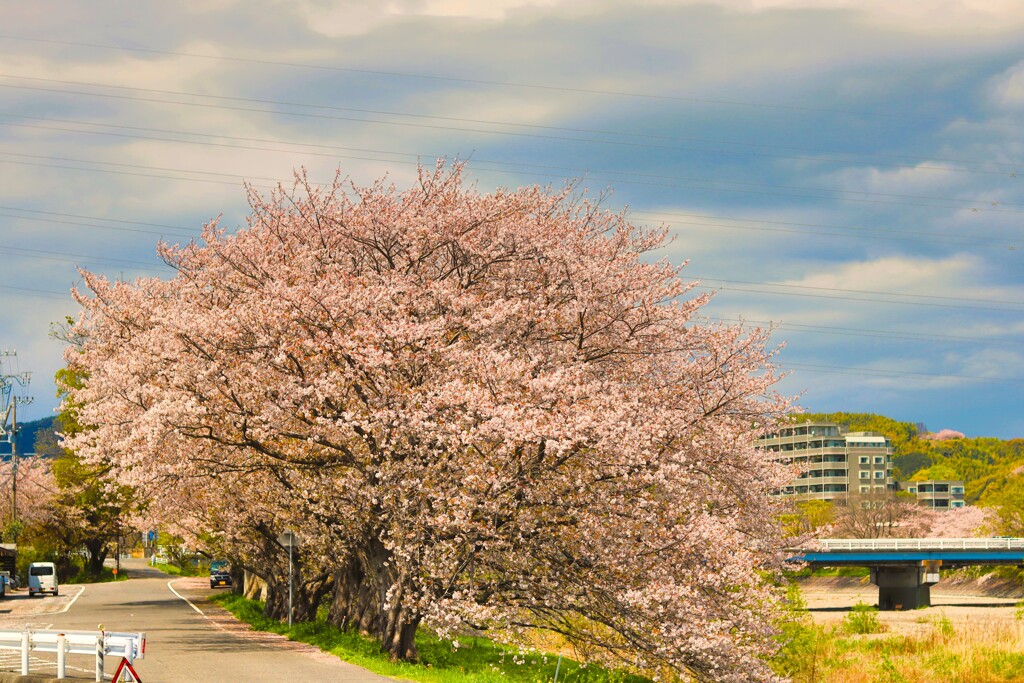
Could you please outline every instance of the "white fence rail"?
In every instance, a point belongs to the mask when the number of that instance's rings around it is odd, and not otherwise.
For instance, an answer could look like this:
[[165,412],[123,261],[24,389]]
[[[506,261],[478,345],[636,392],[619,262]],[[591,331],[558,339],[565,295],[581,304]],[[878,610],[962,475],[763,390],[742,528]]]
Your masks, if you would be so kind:
[[1024,550],[1024,538],[925,538],[921,539],[822,539],[818,541],[823,551],[854,551],[858,550],[875,551],[944,550]]
[[29,674],[29,652],[56,653],[57,678],[62,679],[66,677],[66,656],[70,654],[91,656],[95,657],[95,678],[97,682],[103,681],[105,656],[123,657],[130,662],[144,657],[146,633],[132,633],[100,631],[44,630],[0,630],[0,650],[15,650],[21,653],[21,675]]

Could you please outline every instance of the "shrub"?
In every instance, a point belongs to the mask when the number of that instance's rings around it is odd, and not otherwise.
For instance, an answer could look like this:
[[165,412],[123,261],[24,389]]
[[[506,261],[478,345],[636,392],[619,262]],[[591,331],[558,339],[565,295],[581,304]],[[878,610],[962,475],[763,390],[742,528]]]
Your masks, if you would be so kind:
[[864,603],[860,602],[853,606],[852,610],[843,620],[842,630],[847,633],[854,634],[869,634],[882,632],[884,628],[879,619],[877,607],[868,605]]

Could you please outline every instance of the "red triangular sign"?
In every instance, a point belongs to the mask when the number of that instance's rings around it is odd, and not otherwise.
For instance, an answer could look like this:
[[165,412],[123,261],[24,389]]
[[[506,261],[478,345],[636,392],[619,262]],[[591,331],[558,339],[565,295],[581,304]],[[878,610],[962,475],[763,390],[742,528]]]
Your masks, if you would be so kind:
[[[117,683],[120,681],[127,683],[131,682],[138,683],[142,683],[142,680],[134,669],[132,665],[126,658],[122,658],[113,676],[112,683]],[[129,678],[121,679],[122,674],[129,676]]]

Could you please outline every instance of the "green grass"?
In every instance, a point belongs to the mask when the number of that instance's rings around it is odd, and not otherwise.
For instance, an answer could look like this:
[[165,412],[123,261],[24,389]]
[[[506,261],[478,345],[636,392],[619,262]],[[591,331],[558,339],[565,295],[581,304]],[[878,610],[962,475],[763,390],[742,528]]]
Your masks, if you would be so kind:
[[151,566],[167,574],[175,576],[206,576],[209,572],[208,567],[201,566],[197,567],[189,566],[183,568],[173,564],[156,563]]
[[89,574],[82,570],[68,580],[67,583],[79,584],[84,583],[101,583],[128,580],[128,572],[122,568],[115,577],[113,572],[113,568],[103,567],[99,576]]
[[[225,608],[240,620],[251,625],[255,630],[279,633],[295,641],[311,644],[330,654],[384,676],[428,683],[548,683],[553,680],[558,657],[550,654],[519,654],[518,650],[502,646],[483,638],[458,638],[459,647],[454,647],[451,641],[442,641],[421,628],[416,638],[421,660],[417,663],[392,662],[374,639],[349,631],[343,631],[328,624],[321,618],[312,623],[298,623],[291,627],[262,615],[263,604],[232,593],[214,595],[211,600]],[[559,671],[558,683],[649,683],[648,679],[595,666],[582,666],[573,660],[563,659]]]

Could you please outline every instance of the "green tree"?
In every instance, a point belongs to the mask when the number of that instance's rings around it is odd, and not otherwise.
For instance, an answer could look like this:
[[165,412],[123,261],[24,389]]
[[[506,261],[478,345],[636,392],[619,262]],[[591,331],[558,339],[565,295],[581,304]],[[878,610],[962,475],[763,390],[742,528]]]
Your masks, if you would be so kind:
[[903,480],[910,478],[917,472],[923,469],[930,467],[933,463],[930,457],[925,452],[914,451],[914,452],[894,454],[893,462],[897,470],[896,479]]
[[796,502],[792,511],[780,517],[780,521],[788,537],[798,537],[813,533],[822,527],[833,524],[835,520],[835,510],[832,502],[820,500]]
[[923,481],[934,480],[938,481],[961,480],[962,478],[954,468],[944,463],[939,463],[916,472],[912,478],[913,481]]
[[1000,535],[1020,537],[1024,535],[1024,476],[1016,476],[1007,480],[1006,484],[996,492],[989,495],[985,504],[993,511],[992,523],[993,531]]
[[[84,548],[87,554],[85,570],[89,576],[97,576],[102,572],[103,563],[121,536],[130,528],[125,519],[141,510],[141,502],[137,492],[131,487],[115,483],[109,476],[110,467],[102,463],[84,463],[74,452],[61,448],[53,430],[45,430],[37,434],[36,453],[52,457],[52,470],[58,490],[53,498],[51,514],[40,524],[37,533],[41,542],[51,547],[64,564],[68,564],[71,553]],[[83,430],[77,419],[77,412],[73,404],[65,401],[56,421],[57,430],[68,435],[79,433]],[[80,387],[82,378],[70,370],[62,369],[55,374],[59,397],[65,398],[68,389]]]

